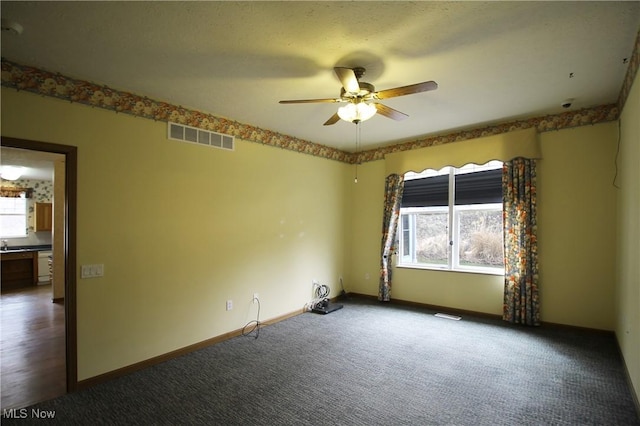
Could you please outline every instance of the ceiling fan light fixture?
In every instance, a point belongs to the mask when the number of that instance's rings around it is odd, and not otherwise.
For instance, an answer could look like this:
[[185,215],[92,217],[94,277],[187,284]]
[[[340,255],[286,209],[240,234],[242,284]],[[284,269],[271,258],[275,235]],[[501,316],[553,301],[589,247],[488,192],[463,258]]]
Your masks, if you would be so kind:
[[2,166],[0,173],[0,178],[11,181],[19,179],[24,172],[25,172],[25,168],[20,166]]
[[338,116],[342,119],[349,122],[360,122],[365,121],[373,117],[377,111],[375,105],[362,102],[357,103],[348,103],[347,105],[343,106],[338,109]]
[[311,103],[324,103],[345,102],[347,105],[338,109],[323,125],[325,126],[332,125],[342,120],[357,124],[370,118],[377,113],[385,117],[398,121],[406,119],[408,115],[376,101],[380,100],[429,91],[437,89],[439,85],[434,81],[430,81],[378,91],[369,83],[360,81],[366,70],[361,67],[350,68],[342,67],[334,67],[334,71],[342,85],[339,98],[304,99],[294,100],[281,100],[280,104]]

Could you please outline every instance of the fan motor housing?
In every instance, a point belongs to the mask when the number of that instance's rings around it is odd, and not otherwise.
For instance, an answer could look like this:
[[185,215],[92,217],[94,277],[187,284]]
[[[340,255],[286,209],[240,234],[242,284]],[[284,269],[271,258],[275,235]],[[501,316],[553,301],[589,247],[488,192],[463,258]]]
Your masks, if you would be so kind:
[[341,90],[340,98],[347,98],[351,99],[356,98],[363,98],[375,92],[375,88],[372,84],[365,82],[358,82],[360,90],[357,92],[346,92],[343,87]]

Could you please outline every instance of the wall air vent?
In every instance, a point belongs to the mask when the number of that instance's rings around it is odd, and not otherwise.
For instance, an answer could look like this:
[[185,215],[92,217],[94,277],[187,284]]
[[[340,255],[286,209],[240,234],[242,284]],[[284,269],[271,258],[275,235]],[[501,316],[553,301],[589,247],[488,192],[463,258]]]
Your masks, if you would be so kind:
[[234,150],[234,137],[229,135],[214,132],[200,129],[175,123],[168,122],[168,138],[170,139],[193,143],[210,146],[216,148],[228,150]]

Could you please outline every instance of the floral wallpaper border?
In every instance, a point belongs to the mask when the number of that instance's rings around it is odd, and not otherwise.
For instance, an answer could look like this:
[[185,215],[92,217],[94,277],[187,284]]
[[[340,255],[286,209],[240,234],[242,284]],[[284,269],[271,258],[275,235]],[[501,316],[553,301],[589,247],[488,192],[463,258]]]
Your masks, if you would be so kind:
[[396,152],[416,149],[499,134],[517,130],[521,130],[535,127],[538,132],[557,130],[580,126],[589,125],[616,120],[619,114],[619,109],[615,104],[596,107],[567,112],[561,114],[538,117],[487,126],[487,127],[465,130],[445,135],[440,135],[361,152],[356,155],[355,161],[359,163],[380,160],[387,154]]
[[349,162],[351,154],[340,150],[256,127],[156,100],[65,76],[60,74],[12,62],[2,58],[1,67],[1,82],[3,86],[91,106],[128,114],[157,121],[172,122],[235,136],[241,139],[342,162]]
[[617,103],[619,110],[622,111],[627,99],[639,68],[640,68],[640,31],[638,31],[631,58],[629,58],[627,72],[625,76]]
[[540,132],[550,131],[616,120],[626,100],[640,64],[640,31],[637,37],[617,104],[613,104],[550,115],[490,125],[485,127],[466,130],[444,135],[439,135],[356,153],[351,153],[246,124],[125,92],[32,67],[18,64],[2,58],[1,63],[1,85],[7,87],[48,96],[158,121],[169,121],[230,135],[249,141],[337,161],[353,164],[383,159],[387,153],[416,149],[534,127]]

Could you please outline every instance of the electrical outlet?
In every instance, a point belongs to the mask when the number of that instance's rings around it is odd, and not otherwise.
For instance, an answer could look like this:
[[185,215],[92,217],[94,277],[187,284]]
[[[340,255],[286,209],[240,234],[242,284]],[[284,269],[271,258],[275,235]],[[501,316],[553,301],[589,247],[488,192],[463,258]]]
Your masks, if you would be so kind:
[[259,300],[259,295],[258,293],[254,293],[253,296],[252,302],[255,303],[257,303]]
[[229,311],[233,309],[233,301],[231,300],[227,300],[226,303],[226,310]]

